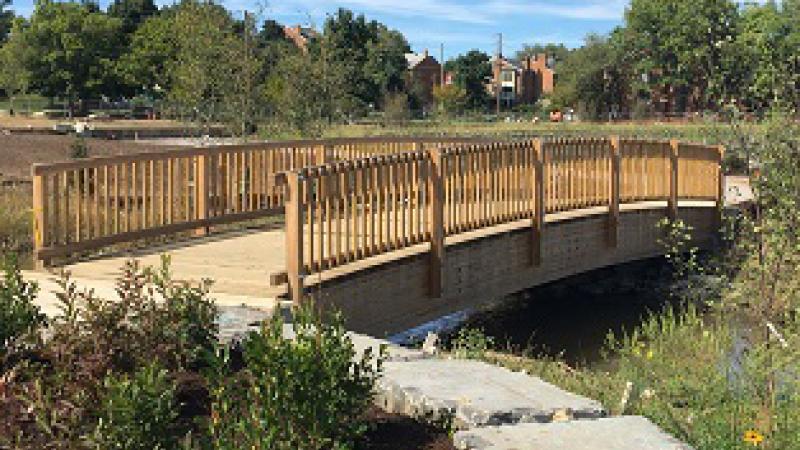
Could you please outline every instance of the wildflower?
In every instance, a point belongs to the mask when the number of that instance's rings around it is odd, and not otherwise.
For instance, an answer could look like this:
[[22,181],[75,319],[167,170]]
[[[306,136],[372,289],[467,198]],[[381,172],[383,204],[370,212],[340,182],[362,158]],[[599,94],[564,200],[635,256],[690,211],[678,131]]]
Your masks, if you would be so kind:
[[653,350],[648,350],[646,356],[647,359],[652,359],[654,355],[654,354]]
[[753,445],[753,446],[757,446],[764,441],[764,436],[759,433],[758,431],[754,430],[749,430],[745,432],[743,439],[744,441]]
[[214,426],[215,424],[216,426],[219,422],[220,417],[219,414],[217,410],[212,410],[211,415]]

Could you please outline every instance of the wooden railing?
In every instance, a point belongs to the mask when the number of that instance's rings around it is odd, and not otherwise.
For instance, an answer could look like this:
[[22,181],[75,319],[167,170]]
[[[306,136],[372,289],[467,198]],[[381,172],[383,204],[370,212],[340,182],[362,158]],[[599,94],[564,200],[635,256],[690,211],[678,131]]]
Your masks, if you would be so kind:
[[473,138],[362,138],[352,139],[310,140],[203,148],[87,159],[51,164],[38,164],[32,167],[35,251],[37,260],[46,263],[52,259],[122,243],[192,231],[202,234],[211,226],[254,219],[283,211],[285,193],[283,183],[276,183],[275,175],[291,170],[373,155],[394,154],[478,140]]
[[722,201],[721,148],[675,142],[609,139],[569,139],[462,145],[371,157],[291,171],[286,177],[287,277],[290,297],[295,300],[303,298],[304,277],[374,256],[423,243],[430,243],[430,290],[433,297],[441,296],[445,237],[519,220],[531,220],[531,264],[541,262],[541,239],[545,214],[594,207],[608,207],[609,245],[616,246],[620,204],[644,201],[666,201],[666,215],[677,217],[678,199]]

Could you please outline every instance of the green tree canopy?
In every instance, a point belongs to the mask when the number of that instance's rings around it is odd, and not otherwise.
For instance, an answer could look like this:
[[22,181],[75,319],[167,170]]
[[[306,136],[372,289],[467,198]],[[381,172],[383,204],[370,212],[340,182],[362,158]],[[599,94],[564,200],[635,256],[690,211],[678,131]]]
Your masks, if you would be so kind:
[[101,12],[94,12],[92,7],[79,3],[70,2],[64,3],[47,0],[38,0],[28,26],[11,36],[11,40],[21,40],[13,44],[25,47],[28,51],[20,56],[26,69],[31,74],[31,87],[48,96],[65,96],[72,100],[113,93],[115,79],[114,62],[121,50],[120,39],[122,22],[118,19],[109,17]]
[[688,107],[694,109],[714,106],[714,102],[720,98],[727,81],[723,64],[725,47],[734,41],[738,15],[737,5],[729,0],[633,0],[625,15],[626,31],[631,35],[629,40],[637,71],[647,76],[649,85],[665,97],[674,98],[677,109],[684,110]]
[[567,59],[570,51],[563,43],[548,43],[546,44],[523,44],[522,48],[516,52],[516,59],[521,61],[528,57],[536,56],[540,54],[546,54],[557,62],[561,62]]
[[[7,43],[0,48],[0,89],[4,91],[12,100],[17,95],[23,94],[27,92],[32,78],[25,62],[36,56],[30,54],[31,50],[19,37],[13,37]],[[23,18],[17,18],[13,23],[11,32],[12,36],[21,36],[27,24]]]
[[177,59],[178,44],[173,27],[175,19],[174,10],[166,13],[148,18],[138,28],[131,37],[128,49],[118,62],[116,66],[116,70],[122,83],[124,91],[129,94],[135,94],[140,93],[153,95],[170,90],[172,85],[169,71],[171,63]]
[[0,0],[0,44],[2,44],[6,39],[11,30],[13,23],[15,17],[13,11],[7,8],[11,5],[11,0]]
[[364,69],[364,73],[372,83],[378,94],[382,96],[387,93],[396,92],[404,89],[407,69],[406,53],[410,52],[410,47],[402,33],[387,28],[382,25],[378,27],[377,37],[367,44],[367,59]]
[[554,107],[561,108],[576,106],[581,116],[593,119],[605,118],[607,113],[616,110],[621,110],[626,101],[627,86],[624,71],[625,64],[622,59],[622,52],[619,33],[615,33],[610,37],[595,35],[588,35],[583,46],[571,52],[567,58],[561,63],[559,71],[560,77],[553,97]]
[[480,109],[485,108],[488,96],[486,89],[486,79],[492,75],[492,70],[489,56],[485,53],[478,50],[472,50],[467,53],[447,62],[445,68],[449,71],[454,73],[454,81],[456,85],[464,90],[466,94],[466,106],[471,109]]
[[144,20],[158,13],[158,9],[153,0],[115,0],[109,5],[108,12],[109,16],[118,18],[122,21],[123,25],[122,29],[124,33],[129,34],[134,32]]

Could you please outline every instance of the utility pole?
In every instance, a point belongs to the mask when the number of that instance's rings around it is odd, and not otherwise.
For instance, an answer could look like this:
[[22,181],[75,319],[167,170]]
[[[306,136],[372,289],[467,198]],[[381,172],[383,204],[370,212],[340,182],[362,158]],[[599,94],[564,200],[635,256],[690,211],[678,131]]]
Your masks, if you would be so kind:
[[445,83],[444,74],[445,76],[445,71],[444,66],[445,62],[444,57],[444,43],[440,43],[440,87],[444,87]]
[[502,74],[502,57],[503,37],[502,33],[498,33],[498,42],[496,56],[495,86],[496,94],[496,116],[499,118],[501,110],[501,100],[502,80],[501,82]]

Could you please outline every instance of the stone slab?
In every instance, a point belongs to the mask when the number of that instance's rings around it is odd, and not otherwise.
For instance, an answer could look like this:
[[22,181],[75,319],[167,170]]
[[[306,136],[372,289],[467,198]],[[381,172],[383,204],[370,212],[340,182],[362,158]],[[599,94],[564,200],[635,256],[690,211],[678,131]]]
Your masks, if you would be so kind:
[[390,412],[434,420],[452,420],[454,426],[461,429],[483,426],[533,422],[546,423],[559,418],[599,418],[606,414],[599,402],[567,392],[538,378],[481,362],[464,360],[420,359],[400,362],[387,362],[384,366],[385,374],[378,384],[378,405]]
[[454,437],[455,446],[462,450],[638,450],[692,450],[689,446],[672,437],[645,418],[636,416],[628,416],[591,420],[585,420],[540,424],[521,424],[510,426],[488,427],[457,432]]

